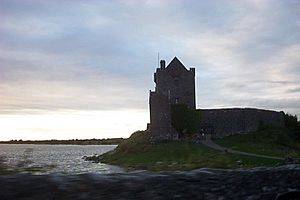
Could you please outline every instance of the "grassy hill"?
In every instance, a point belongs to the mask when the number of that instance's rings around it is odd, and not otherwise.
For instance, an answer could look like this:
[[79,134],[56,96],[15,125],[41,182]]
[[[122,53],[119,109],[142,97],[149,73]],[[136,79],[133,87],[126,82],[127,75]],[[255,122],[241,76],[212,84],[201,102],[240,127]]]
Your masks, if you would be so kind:
[[[203,167],[218,168],[233,168],[244,167],[269,166],[280,164],[281,161],[270,159],[248,156],[232,154],[215,150],[200,144],[184,142],[177,142],[173,141],[156,143],[149,142],[149,132],[145,131],[137,131],[131,135],[131,137],[121,142],[115,150],[99,156],[93,156],[86,159],[89,160],[123,166],[124,167],[138,169],[145,169],[157,171],[164,170],[186,170]],[[247,134],[235,135],[229,136],[219,139],[215,139],[215,142],[222,146],[232,149],[252,153],[280,157],[284,157],[291,156],[300,159],[300,123],[295,115],[285,114],[285,128],[279,129],[274,129],[270,127],[260,127],[259,131]]]
[[293,132],[287,129],[274,129],[268,128],[270,129],[264,129],[253,133],[247,134],[241,134],[229,136],[225,137],[221,139],[215,139],[215,142],[220,145],[231,149],[254,153],[264,155],[283,157],[291,156],[300,158],[300,141],[295,138]]
[[260,158],[231,154],[215,150],[200,144],[196,144],[184,142],[171,142],[149,143],[149,133],[146,131],[138,131],[131,135],[132,136],[120,144],[114,151],[98,156],[89,157],[88,160],[89,160],[122,166],[127,168],[140,169],[144,169],[156,171],[167,170],[187,170],[204,167],[217,168],[232,168],[245,167],[266,166],[270,166],[280,164],[278,160]]
[[[156,171],[167,170],[187,170],[204,167],[215,168],[229,168],[265,166],[271,166],[283,163],[277,160],[240,155],[237,155],[215,150],[203,145],[194,143],[169,141],[169,142],[150,143],[150,133],[146,131],[137,131],[125,140],[121,139],[105,140],[100,142],[121,142],[115,150],[99,156],[86,157],[86,160],[111,164],[122,166],[129,169],[144,169]],[[215,142],[222,146],[229,148],[246,152],[264,155],[283,157],[291,156],[300,159],[300,124],[296,116],[286,115],[285,123],[286,129],[273,129],[269,127],[262,127],[259,131],[247,134],[235,135],[225,137],[221,139],[215,139]],[[8,173],[7,167],[0,157],[0,174]]]

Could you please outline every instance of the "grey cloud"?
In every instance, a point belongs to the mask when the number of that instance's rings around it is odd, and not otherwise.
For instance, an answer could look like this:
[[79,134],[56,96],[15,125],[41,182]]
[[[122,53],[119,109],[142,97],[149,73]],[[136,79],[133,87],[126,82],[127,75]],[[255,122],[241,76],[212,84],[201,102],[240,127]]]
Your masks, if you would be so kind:
[[288,81],[267,81],[268,83],[275,84],[286,85],[290,84],[294,84],[296,82]]
[[[289,89],[288,88],[287,92],[292,93],[299,93],[300,91],[300,87],[295,87],[297,88]],[[299,102],[299,104],[300,104],[300,103]]]
[[[91,79],[90,82],[73,82],[69,81],[65,82],[61,81],[43,82],[45,81],[24,81],[17,84],[1,85],[0,88],[1,93],[0,96],[1,100],[0,109],[0,113],[17,112],[25,110],[71,110],[112,110],[135,109],[147,109],[147,104],[143,103],[147,100],[147,94],[132,86],[130,86],[126,80],[111,80],[106,77],[102,77],[102,81],[99,77],[99,80]],[[135,97],[139,95],[139,99]]]
[[238,50],[247,62],[255,64],[266,59],[271,55],[273,55],[281,51],[281,49],[294,44],[295,42],[299,42],[300,38],[298,33],[299,29],[296,22],[300,19],[299,13],[300,5],[299,3],[294,3],[291,0],[289,3],[280,1],[269,1],[266,7],[262,9],[253,10],[250,12],[245,12],[241,19],[241,23],[246,23],[241,27],[245,27],[240,31],[248,31],[240,34],[247,36],[244,41],[242,41]]
[[[296,114],[300,117],[300,99],[299,97],[291,98],[286,98],[282,97],[277,99],[264,98],[263,96],[254,98],[249,95],[250,96],[242,97],[243,98],[237,97],[233,97],[229,98],[226,96],[222,96],[207,98],[203,98],[204,102],[209,102],[209,104],[204,103],[199,107],[204,108],[213,108],[244,107],[251,107],[265,109],[270,109],[274,110],[287,112],[291,113]],[[198,101],[199,103],[199,98]]]
[[[299,26],[299,3],[292,1],[268,1],[264,2],[252,1],[110,1],[31,1],[6,0],[1,1],[0,16],[5,22],[0,25],[0,85],[6,84],[1,93],[11,97],[18,97],[17,91],[22,89],[18,84],[30,83],[43,85],[50,90],[59,83],[72,94],[70,98],[61,91],[54,92],[46,98],[38,95],[40,88],[32,89],[40,103],[36,103],[28,97],[15,102],[2,103],[1,110],[26,108],[49,109],[100,109],[133,108],[136,104],[137,108],[146,109],[148,104],[148,90],[153,88],[152,74],[157,66],[157,50],[168,62],[173,56],[177,56],[188,66],[194,64],[197,68],[197,89],[199,106],[211,107],[224,105],[235,106],[248,104],[255,107],[266,106],[276,109],[279,104],[256,100],[263,95],[267,98],[280,98],[299,86],[299,67],[300,61],[286,56],[292,53],[297,54],[297,48],[290,47],[300,45]],[[298,109],[293,101],[288,101],[279,106],[289,109]],[[246,102],[248,94],[254,99]],[[32,85],[28,84],[27,90],[31,91]],[[298,93],[294,91],[295,98],[299,98]]]

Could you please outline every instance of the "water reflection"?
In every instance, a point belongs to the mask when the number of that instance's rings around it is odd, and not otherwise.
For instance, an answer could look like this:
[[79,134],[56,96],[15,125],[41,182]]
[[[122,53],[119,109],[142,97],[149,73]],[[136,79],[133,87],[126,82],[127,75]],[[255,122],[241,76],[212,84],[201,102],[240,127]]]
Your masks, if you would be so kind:
[[[17,145],[7,144],[0,144],[0,157],[4,157],[6,164],[11,167],[28,167],[37,173],[55,173],[53,172],[78,174],[90,172],[107,174],[108,173],[112,173],[123,172],[119,167],[99,163],[95,163],[84,161],[81,157],[96,154],[101,154],[109,151],[114,149],[118,145],[35,145],[21,144]],[[35,169],[43,169],[41,170],[37,170]]]

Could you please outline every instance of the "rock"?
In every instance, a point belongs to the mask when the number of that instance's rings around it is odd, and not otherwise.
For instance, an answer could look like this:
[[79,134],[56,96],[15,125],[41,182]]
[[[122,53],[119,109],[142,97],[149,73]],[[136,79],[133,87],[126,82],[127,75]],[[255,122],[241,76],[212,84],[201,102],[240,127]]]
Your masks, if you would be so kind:
[[276,191],[277,189],[277,187],[268,186],[264,186],[262,189],[263,193],[264,192]]
[[143,199],[147,200],[158,199],[211,199],[215,200],[240,199],[256,200],[260,199],[273,200],[277,197],[288,192],[294,195],[299,194],[300,186],[300,165],[288,165],[270,168],[263,167],[251,169],[225,170],[207,168],[189,171],[167,172],[155,173],[147,171],[137,171],[125,173],[105,175],[101,174],[92,174],[70,175],[57,174],[41,175],[21,174],[0,176],[0,186],[1,190],[0,197],[1,200],[15,199],[43,199],[47,200],[54,199],[64,199],[68,200],[75,199]]

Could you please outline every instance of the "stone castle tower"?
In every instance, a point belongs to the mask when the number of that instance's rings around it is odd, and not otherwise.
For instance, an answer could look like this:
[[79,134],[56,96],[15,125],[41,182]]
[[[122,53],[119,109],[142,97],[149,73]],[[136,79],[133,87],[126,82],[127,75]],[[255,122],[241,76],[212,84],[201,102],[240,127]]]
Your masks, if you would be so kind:
[[157,68],[155,74],[154,72],[155,91],[150,91],[150,124],[151,140],[174,140],[183,139],[184,135],[176,131],[172,124],[171,106],[175,104],[185,104],[191,109],[195,110],[201,114],[201,119],[199,122],[199,130],[194,133],[200,135],[212,135],[216,137],[222,137],[233,134],[249,133],[255,131],[264,126],[279,127],[284,127],[284,112],[251,108],[233,108],[211,109],[196,109],[195,102],[195,68],[188,69],[175,57],[167,67],[164,60],[160,60],[160,68]]
[[179,135],[176,130],[172,127],[171,122],[171,104],[183,104],[187,105],[190,109],[195,109],[195,68],[186,69],[186,67],[175,57],[167,67],[164,60],[160,60],[160,68],[157,68],[154,74],[154,81],[156,84],[155,91],[150,91],[150,124],[151,134],[153,137],[153,139],[164,140],[171,140],[178,139]]

